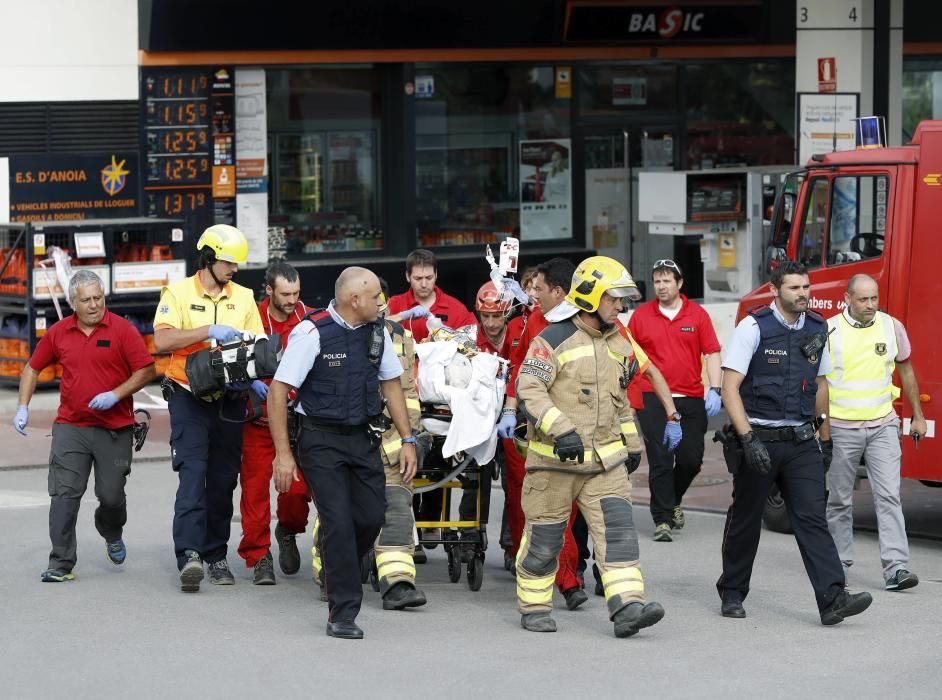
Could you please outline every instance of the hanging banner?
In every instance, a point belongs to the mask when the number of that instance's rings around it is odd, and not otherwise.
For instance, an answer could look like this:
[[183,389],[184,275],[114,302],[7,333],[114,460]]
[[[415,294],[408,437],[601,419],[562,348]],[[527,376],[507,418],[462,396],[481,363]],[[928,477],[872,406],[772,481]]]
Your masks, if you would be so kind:
[[266,79],[264,68],[238,68],[235,72],[236,152],[235,176],[236,180],[236,218],[238,228],[244,232],[249,242],[248,263],[268,263],[268,189]]
[[[8,176],[3,184],[9,183],[9,220],[13,222],[71,220],[132,217],[138,215],[140,176],[137,153],[103,153],[98,155],[82,154],[65,154],[9,157]],[[0,194],[0,209],[3,198]]]
[[9,158],[0,158],[0,223],[4,223],[9,222],[9,167]]
[[237,190],[239,194],[254,193],[267,193],[267,179],[268,175],[267,152],[266,78],[264,69],[249,68],[251,69],[238,68],[235,72],[236,146],[236,168]]
[[519,155],[520,227],[522,240],[566,239],[572,236],[571,174],[570,167],[571,140],[567,139],[521,141]]

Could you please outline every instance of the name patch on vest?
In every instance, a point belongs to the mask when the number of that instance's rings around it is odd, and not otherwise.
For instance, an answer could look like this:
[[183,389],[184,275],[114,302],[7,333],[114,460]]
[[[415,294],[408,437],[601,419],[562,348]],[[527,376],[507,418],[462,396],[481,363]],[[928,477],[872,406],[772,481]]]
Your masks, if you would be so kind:
[[767,363],[770,364],[776,364],[780,363],[780,359],[777,357],[771,357],[767,358]]
[[684,326],[680,328],[681,333],[682,332],[692,333],[696,332],[694,327],[690,326]]
[[192,304],[191,304],[189,309],[201,312],[205,312],[206,308],[204,305]]
[[878,356],[886,355],[887,351],[887,343],[875,343],[875,351]]

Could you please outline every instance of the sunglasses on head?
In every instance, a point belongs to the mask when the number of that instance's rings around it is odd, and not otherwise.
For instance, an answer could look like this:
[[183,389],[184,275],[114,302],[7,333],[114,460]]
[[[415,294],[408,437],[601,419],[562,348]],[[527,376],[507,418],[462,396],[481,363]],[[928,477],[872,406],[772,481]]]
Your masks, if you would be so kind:
[[663,259],[655,262],[652,268],[652,271],[656,271],[663,268],[667,268],[672,269],[682,276],[682,272],[680,268],[674,260],[668,259]]

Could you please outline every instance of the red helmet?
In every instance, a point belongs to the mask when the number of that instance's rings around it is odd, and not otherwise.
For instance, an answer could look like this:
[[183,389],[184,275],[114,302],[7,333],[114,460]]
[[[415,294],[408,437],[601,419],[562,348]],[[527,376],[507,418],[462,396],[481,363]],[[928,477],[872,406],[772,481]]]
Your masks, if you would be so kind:
[[475,308],[478,312],[493,313],[506,313],[510,307],[510,303],[501,299],[501,295],[492,281],[487,281],[479,290],[477,294]]

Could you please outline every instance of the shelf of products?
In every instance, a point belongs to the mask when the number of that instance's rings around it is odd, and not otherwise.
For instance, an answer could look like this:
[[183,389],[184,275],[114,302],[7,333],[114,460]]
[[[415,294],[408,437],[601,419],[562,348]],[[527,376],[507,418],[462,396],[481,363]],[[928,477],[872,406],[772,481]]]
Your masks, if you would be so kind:
[[377,164],[375,158],[375,139],[372,131],[346,131],[342,132],[294,133],[272,133],[269,140],[272,145],[271,225],[284,229],[287,253],[298,256],[316,253],[383,249],[384,233],[374,225],[379,204],[375,197],[377,190]]
[[[193,244],[187,238],[185,222],[172,219],[135,218],[127,219],[0,224],[0,379],[0,383],[17,384],[23,367],[45,331],[59,319],[53,299],[54,295],[64,316],[70,309],[49,257],[54,246],[70,256],[72,269],[89,269],[99,274],[105,286],[106,304],[109,310],[125,317],[137,327],[155,358],[159,373],[170,359],[155,352],[152,322],[161,287],[187,274],[187,253]],[[50,366],[39,375],[39,384],[50,385],[61,376],[61,368]]]

